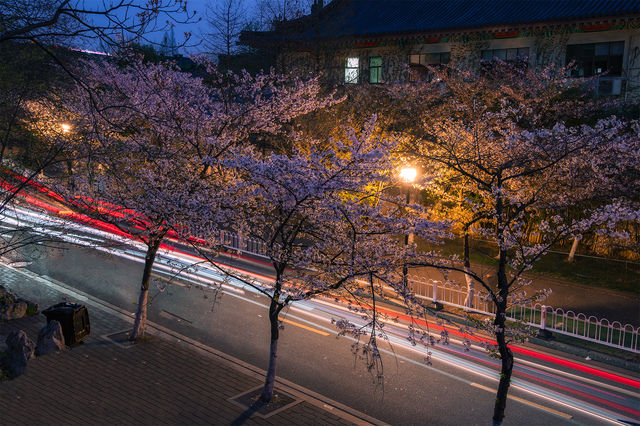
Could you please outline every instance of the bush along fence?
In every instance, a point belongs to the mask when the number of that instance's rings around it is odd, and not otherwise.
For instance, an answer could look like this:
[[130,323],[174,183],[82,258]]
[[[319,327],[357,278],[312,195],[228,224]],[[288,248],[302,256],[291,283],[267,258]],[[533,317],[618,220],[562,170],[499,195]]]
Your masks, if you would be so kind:
[[[521,321],[540,330],[553,332],[635,353],[640,353],[640,326],[636,327],[630,324],[624,325],[617,321],[611,322],[604,318],[599,318],[536,303],[532,304],[513,305],[507,312],[508,318]],[[475,292],[471,307],[466,306],[467,288],[456,285],[409,275],[408,282],[417,297],[439,304],[445,305],[484,315],[495,315],[495,305],[480,291]],[[228,248],[245,252],[252,255],[266,256],[266,246],[260,241],[225,231],[222,231],[221,239]]]

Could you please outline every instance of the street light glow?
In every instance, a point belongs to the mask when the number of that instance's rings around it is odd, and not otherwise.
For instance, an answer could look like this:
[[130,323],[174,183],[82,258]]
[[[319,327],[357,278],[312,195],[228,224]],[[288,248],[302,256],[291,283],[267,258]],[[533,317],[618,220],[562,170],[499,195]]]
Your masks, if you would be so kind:
[[62,123],[61,126],[63,132],[66,133],[70,132],[72,126],[66,123]]
[[407,183],[410,183],[414,181],[417,175],[417,171],[415,168],[407,167],[406,168],[402,168],[400,171],[400,176],[403,181]]

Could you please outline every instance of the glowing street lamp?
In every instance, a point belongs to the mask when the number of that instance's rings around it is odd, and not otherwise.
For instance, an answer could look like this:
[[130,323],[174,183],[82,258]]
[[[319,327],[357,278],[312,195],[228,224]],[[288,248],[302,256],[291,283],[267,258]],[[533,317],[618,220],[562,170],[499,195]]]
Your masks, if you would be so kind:
[[[400,170],[399,175],[401,179],[406,185],[406,200],[407,206],[411,201],[411,184],[416,178],[417,174],[417,170],[412,167],[405,167]],[[405,263],[403,267],[403,284],[406,288],[408,285],[408,269]],[[405,247],[409,245],[410,242],[413,242],[413,233],[409,233],[405,235],[404,242]]]
[[407,168],[402,168],[400,171],[400,178],[406,183],[412,183],[415,179],[417,175],[417,171],[415,168],[409,167],[405,167]]
[[66,123],[62,123],[61,126],[61,130],[62,128],[63,133],[69,133],[71,130],[71,125]]

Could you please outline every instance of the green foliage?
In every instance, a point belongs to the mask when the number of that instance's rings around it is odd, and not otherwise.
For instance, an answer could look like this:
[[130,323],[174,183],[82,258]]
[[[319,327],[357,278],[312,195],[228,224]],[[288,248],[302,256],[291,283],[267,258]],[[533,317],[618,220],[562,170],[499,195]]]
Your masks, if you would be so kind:
[[[40,153],[42,144],[25,125],[25,121],[30,119],[27,109],[28,102],[49,97],[56,89],[64,90],[64,84],[67,80],[64,71],[52,61],[45,51],[35,45],[23,43],[5,42],[0,45],[0,159],[10,158],[14,162],[20,165],[33,168],[39,166],[43,157]],[[63,61],[68,60],[68,55],[62,53],[59,58]]]
[[34,305],[28,305],[26,312],[27,317],[28,316],[32,316],[37,314],[38,312],[38,310],[36,306]]
[[2,293],[4,294],[0,294],[0,305],[4,305],[14,303],[15,300],[14,299],[11,295],[7,293]]
[[[526,273],[530,276],[547,277],[570,281],[595,287],[607,288],[629,292],[634,294],[638,292],[637,284],[640,280],[640,263],[631,261],[613,259],[577,256],[573,262],[567,262],[568,251],[566,247],[558,247],[534,264],[534,268]],[[497,246],[493,243],[479,240],[471,239],[471,262],[488,266],[497,266]],[[426,251],[437,249],[448,255],[458,254],[462,252],[462,239],[446,240],[442,245],[434,246],[426,243],[421,239],[415,238],[419,248]]]
[[34,93],[46,90],[51,79],[56,77],[51,72],[53,67],[45,52],[33,45],[21,43],[8,42],[0,44],[0,91],[5,91],[9,89],[27,91]]

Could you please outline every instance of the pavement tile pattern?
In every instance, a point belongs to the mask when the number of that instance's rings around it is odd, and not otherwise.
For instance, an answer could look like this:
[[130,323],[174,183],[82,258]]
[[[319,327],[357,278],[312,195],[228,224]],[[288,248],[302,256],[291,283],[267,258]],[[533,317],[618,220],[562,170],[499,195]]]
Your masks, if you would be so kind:
[[[92,334],[82,343],[65,352],[33,359],[29,362],[26,375],[0,383],[0,425],[22,424],[203,424],[344,425],[366,423],[345,415],[337,416],[322,407],[322,402],[294,395],[299,401],[265,418],[255,415],[248,418],[248,410],[231,399],[262,384],[261,378],[227,356],[223,358],[186,342],[153,330],[149,340],[129,346],[120,344],[106,337],[128,329],[131,323],[129,319],[105,306],[99,307],[94,300],[80,300],[69,297],[69,301],[88,304]],[[39,303],[41,309],[64,300],[66,294],[42,283],[41,278],[27,272],[13,270],[0,265],[0,283],[21,296]],[[42,314],[0,324],[0,350],[4,349],[6,334],[21,328],[36,342],[38,330],[47,322]]]

